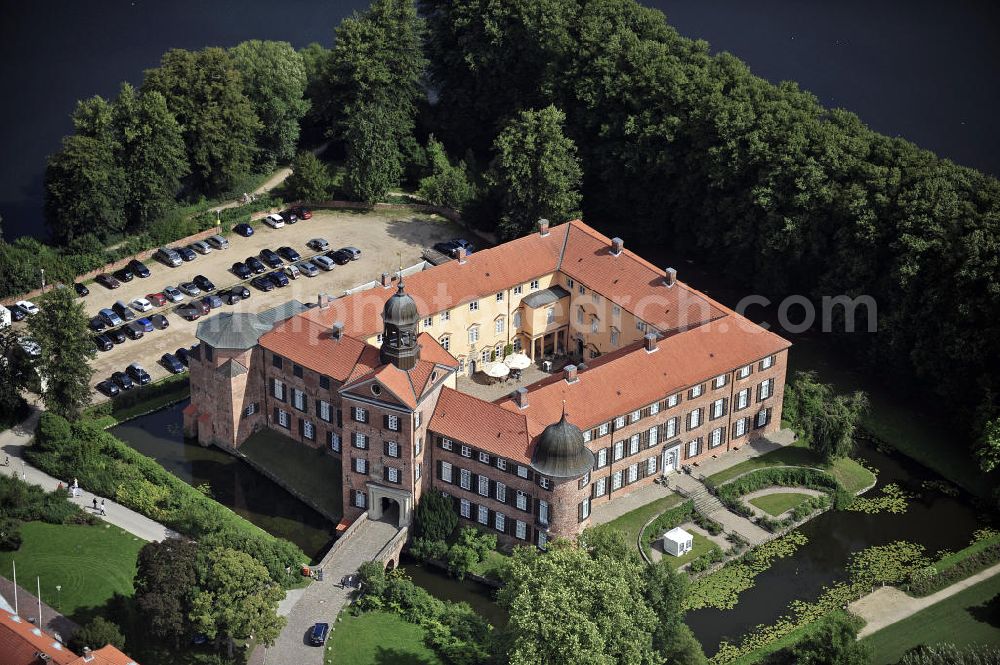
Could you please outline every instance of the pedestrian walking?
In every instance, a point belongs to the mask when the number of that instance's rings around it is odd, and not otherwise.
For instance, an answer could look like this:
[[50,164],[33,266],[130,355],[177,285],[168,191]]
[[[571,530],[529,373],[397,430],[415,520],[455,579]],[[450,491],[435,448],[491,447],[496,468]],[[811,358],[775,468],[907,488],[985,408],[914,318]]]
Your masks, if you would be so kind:
[[93,500],[93,508],[95,512],[97,511],[98,507],[98,502],[96,497],[94,497]]
[[100,503],[100,513],[102,516],[106,516],[105,504],[105,500],[103,498]]

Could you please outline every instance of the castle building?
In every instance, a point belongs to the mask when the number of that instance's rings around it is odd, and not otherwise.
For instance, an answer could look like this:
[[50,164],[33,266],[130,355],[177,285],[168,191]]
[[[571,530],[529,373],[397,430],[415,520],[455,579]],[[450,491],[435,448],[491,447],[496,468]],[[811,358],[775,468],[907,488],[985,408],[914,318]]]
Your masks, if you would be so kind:
[[[192,400],[184,413],[185,432],[202,443],[236,449],[255,431],[268,427],[312,447],[323,447],[342,460],[342,476],[330,485],[343,493],[344,516],[349,522],[366,512],[376,520],[390,507],[401,525],[408,523],[423,491],[434,486],[451,497],[462,520],[499,533],[502,540],[544,545],[552,536],[577,536],[589,523],[594,506],[622,497],[680,468],[721,454],[780,428],[788,342],[677,280],[676,271],[659,269],[577,219],[552,228],[543,220],[537,233],[433,267],[393,280],[384,275],[381,284],[309,307],[294,301],[259,314],[219,314],[198,323],[199,346],[190,363]],[[462,391],[460,381],[512,353],[522,353],[537,362],[568,357],[573,364],[491,402]]]

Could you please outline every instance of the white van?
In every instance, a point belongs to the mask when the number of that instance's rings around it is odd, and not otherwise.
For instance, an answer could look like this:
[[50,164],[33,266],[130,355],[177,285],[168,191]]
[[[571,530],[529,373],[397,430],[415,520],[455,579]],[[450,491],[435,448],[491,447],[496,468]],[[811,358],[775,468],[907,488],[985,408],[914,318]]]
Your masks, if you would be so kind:
[[274,213],[267,215],[264,220],[264,223],[271,227],[276,229],[284,227],[285,223],[283,218],[279,214]]

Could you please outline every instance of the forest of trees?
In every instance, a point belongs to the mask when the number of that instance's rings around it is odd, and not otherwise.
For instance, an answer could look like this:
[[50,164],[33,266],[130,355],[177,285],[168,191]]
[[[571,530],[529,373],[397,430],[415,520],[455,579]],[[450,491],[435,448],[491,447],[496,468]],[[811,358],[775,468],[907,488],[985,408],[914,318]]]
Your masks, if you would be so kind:
[[57,242],[86,247],[149,223],[176,201],[224,192],[251,174],[328,139],[338,176],[305,157],[297,160],[310,172],[293,181],[303,190],[374,203],[400,184],[461,208],[469,222],[510,237],[524,233],[538,216],[560,221],[578,212],[604,232],[669,247],[671,253],[697,259],[738,278],[745,288],[770,296],[871,295],[878,303],[878,334],[844,335],[844,341],[873,368],[933,394],[974,435],[1000,412],[1000,185],[995,178],[937,157],[907,141],[874,133],[849,111],[827,109],[793,83],[770,84],[729,53],[712,55],[706,42],[681,37],[658,12],[632,0],[375,0],[369,10],[342,21],[330,49],[314,44],[296,52],[284,42],[247,42],[229,50],[169,51],[137,90],[125,85],[117,100],[86,99],[73,115],[76,132],[49,161],[46,214]]

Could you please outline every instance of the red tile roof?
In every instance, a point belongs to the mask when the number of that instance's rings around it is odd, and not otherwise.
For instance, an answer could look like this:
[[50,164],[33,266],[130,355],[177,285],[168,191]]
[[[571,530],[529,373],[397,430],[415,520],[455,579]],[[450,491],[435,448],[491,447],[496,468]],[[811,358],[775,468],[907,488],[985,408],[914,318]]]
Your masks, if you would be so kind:
[[434,432],[492,453],[523,463],[530,462],[532,429],[524,415],[506,410],[495,404],[483,401],[470,395],[445,387],[441,392],[433,415],[427,427]]
[[344,333],[339,340],[333,338],[330,325],[321,325],[303,316],[294,316],[277,325],[259,339],[261,346],[296,363],[342,382],[348,380],[356,371],[359,363],[371,370],[378,365],[377,348],[373,356],[366,342]]
[[107,645],[92,652],[92,660],[84,660],[82,656],[77,660],[71,662],[70,665],[137,665],[136,661],[120,651],[115,647],[111,645]]
[[49,657],[48,663],[55,665],[67,665],[78,662],[78,656],[61,644],[56,639],[19,616],[6,611],[0,611],[0,665],[37,665],[41,662],[36,654],[42,653]]

